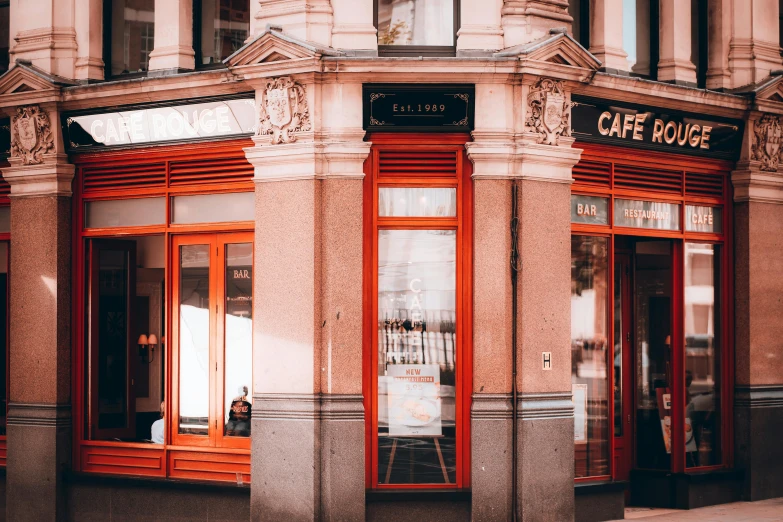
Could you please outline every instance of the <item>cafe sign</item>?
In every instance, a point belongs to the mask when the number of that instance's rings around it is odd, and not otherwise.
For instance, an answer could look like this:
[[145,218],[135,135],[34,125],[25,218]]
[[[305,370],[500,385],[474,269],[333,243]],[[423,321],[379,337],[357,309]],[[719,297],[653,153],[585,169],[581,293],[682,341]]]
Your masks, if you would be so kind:
[[151,106],[119,107],[109,111],[67,114],[64,119],[65,140],[70,150],[92,149],[119,146],[146,145],[163,142],[220,138],[253,134],[257,126],[256,109],[254,95],[244,97],[209,101]]
[[740,150],[742,139],[742,122],[712,117],[708,119],[703,116],[658,108],[637,106],[632,104],[574,96],[572,100],[572,134],[577,140],[672,152],[685,153],[725,159],[736,159]]
[[461,132],[472,131],[474,124],[475,89],[473,85],[455,85],[443,86],[384,84],[364,84],[363,89],[363,128],[368,131],[397,132]]

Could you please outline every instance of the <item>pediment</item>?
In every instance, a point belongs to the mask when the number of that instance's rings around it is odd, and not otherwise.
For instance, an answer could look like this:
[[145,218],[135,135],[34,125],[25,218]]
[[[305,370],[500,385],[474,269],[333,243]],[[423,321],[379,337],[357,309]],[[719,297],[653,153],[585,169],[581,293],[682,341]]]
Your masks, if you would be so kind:
[[49,91],[57,89],[63,85],[74,85],[72,81],[53,75],[47,73],[27,62],[17,61],[12,68],[0,77],[0,95]]
[[546,63],[575,68],[596,71],[601,67],[601,62],[568,34],[561,30],[552,30],[549,35],[539,40],[516,46],[498,52],[494,55],[500,57],[518,56],[520,60],[542,63]]
[[754,88],[756,100],[783,102],[783,76],[772,76],[763,81]]
[[228,67],[238,67],[251,65],[307,59],[317,59],[323,56],[339,56],[344,53],[310,42],[298,39],[282,32],[281,28],[273,27],[268,27],[265,31],[223,61]]

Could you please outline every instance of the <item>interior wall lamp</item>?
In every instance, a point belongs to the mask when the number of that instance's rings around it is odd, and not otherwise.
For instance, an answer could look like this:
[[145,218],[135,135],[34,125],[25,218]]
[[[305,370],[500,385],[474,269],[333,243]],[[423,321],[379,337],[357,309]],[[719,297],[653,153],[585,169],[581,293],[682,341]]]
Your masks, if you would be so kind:
[[155,348],[158,343],[158,340],[155,334],[141,334],[137,342],[139,346],[139,356],[142,362],[146,364],[151,364],[154,360],[154,352]]

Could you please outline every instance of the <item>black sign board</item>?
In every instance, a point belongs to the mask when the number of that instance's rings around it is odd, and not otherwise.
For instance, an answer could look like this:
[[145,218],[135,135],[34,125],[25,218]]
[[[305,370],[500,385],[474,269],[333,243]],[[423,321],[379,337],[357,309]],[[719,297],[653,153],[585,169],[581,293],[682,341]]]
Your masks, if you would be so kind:
[[712,117],[706,118],[700,115],[653,107],[643,107],[622,102],[573,96],[571,114],[573,137],[578,140],[669,152],[675,152],[723,159],[736,160],[741,149],[743,121]]
[[364,84],[363,89],[364,109],[363,126],[366,131],[400,132],[422,131],[427,132],[464,132],[472,130],[474,125],[474,112],[475,90],[473,85],[428,86],[424,85]]

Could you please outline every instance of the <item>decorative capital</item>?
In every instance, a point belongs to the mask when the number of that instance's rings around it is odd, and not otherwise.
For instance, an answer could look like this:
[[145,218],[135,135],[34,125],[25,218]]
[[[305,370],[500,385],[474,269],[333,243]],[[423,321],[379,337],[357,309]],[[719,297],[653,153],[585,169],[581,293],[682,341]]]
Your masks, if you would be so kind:
[[534,133],[538,135],[536,142],[540,144],[551,145],[559,145],[560,137],[570,137],[571,133],[570,124],[570,105],[567,101],[563,81],[546,78],[540,78],[530,89],[527,99],[529,114],[525,121],[526,131]]
[[783,152],[780,147],[781,133],[780,117],[772,114],[764,114],[759,120],[754,123],[751,150],[751,159],[761,163],[761,170],[774,172],[777,171]]
[[49,118],[46,112],[37,105],[17,107],[16,112],[12,119],[11,128],[12,132],[11,157],[21,160],[21,165],[30,165],[41,164],[44,160],[43,155],[48,153],[54,149],[54,139]]
[[267,79],[264,85],[259,105],[259,126],[257,132],[257,136],[271,135],[270,144],[292,143],[297,140],[297,133],[310,131],[312,129],[306,95],[305,87],[288,76]]

